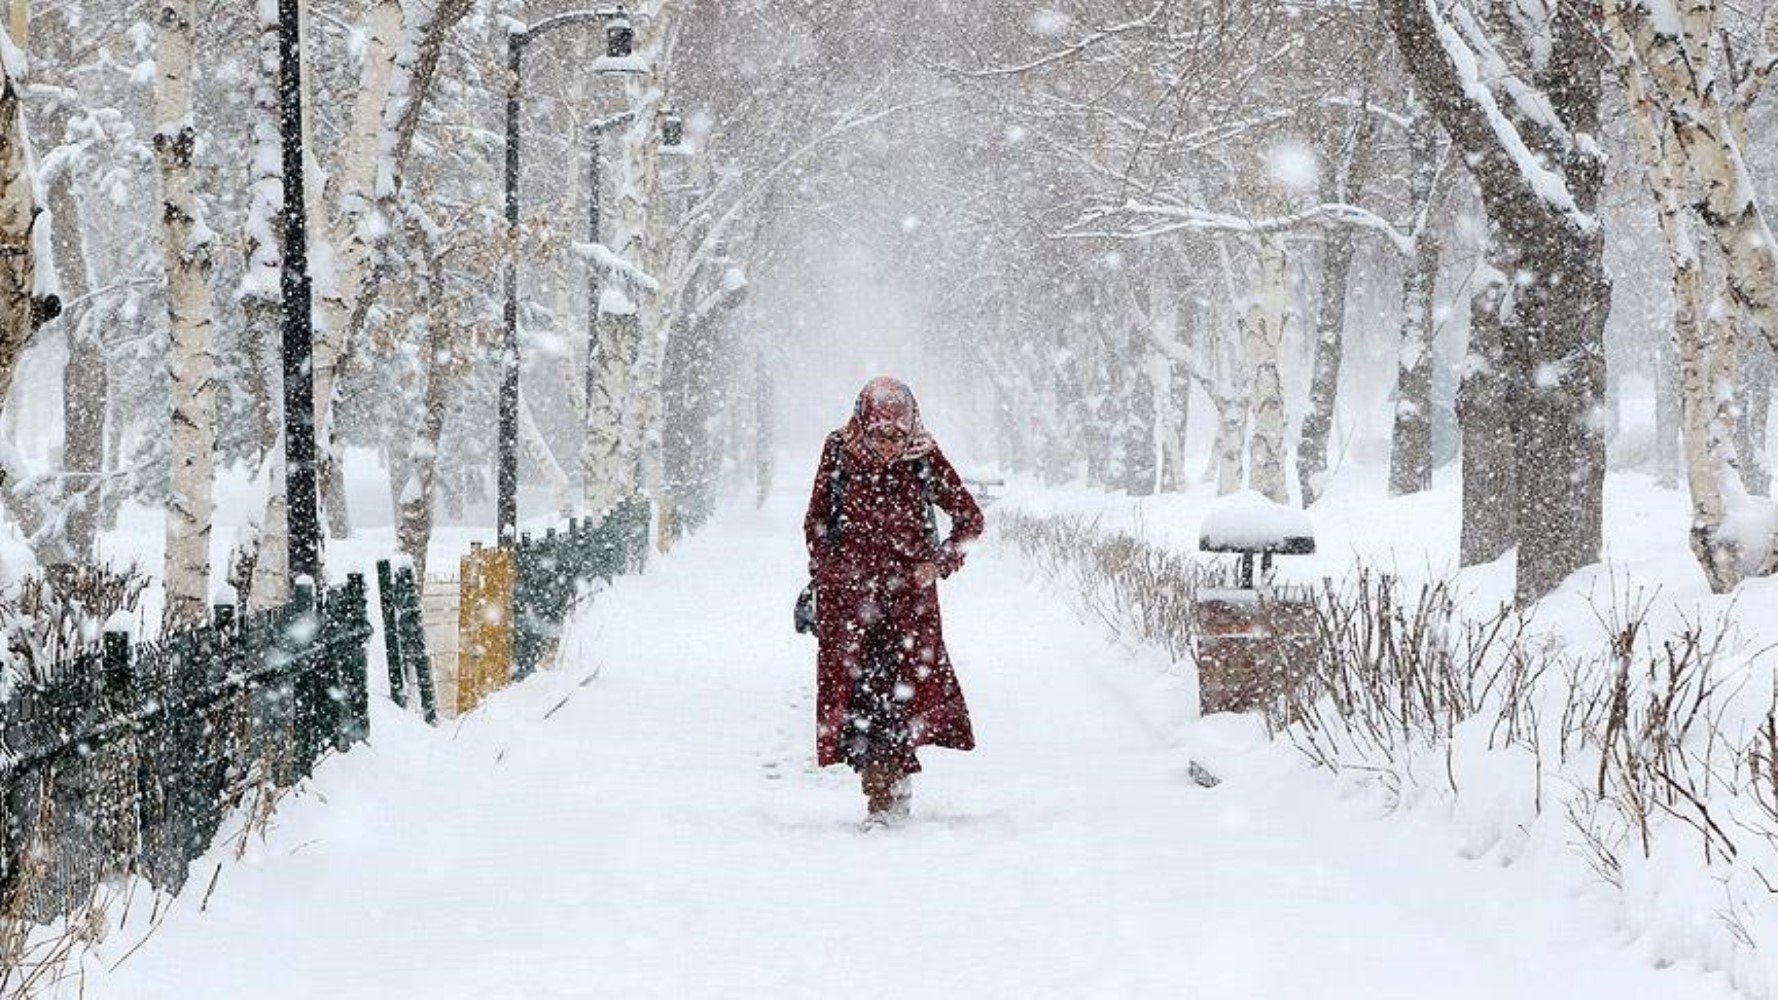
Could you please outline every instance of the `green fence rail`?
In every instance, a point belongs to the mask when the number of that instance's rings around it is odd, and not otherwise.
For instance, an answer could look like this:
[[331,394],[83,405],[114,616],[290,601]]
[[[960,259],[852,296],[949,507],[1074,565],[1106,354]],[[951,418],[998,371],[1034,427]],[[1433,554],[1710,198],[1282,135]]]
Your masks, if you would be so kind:
[[[290,787],[309,775],[326,751],[345,751],[369,735],[368,643],[372,633],[364,577],[351,573],[344,584],[317,593],[305,586],[281,609],[245,614],[218,604],[209,623],[154,642],[133,643],[127,633],[106,632],[99,648],[58,665],[46,683],[18,685],[0,704],[0,904],[14,905],[27,920],[43,923],[79,910],[104,880],[138,874],[160,889],[175,893],[187,882],[191,862],[208,850],[224,818],[255,789]],[[572,608],[600,582],[641,568],[647,556],[652,506],[637,498],[621,505],[596,526],[579,521],[519,543],[514,601],[514,678],[528,675],[557,640]],[[437,706],[414,570],[377,565],[380,614],[386,645],[391,696],[403,707],[416,697],[428,722],[437,722]]]
[[101,879],[140,874],[156,887],[175,893],[186,881],[190,862],[207,850],[224,816],[254,785],[288,786],[308,775],[327,749],[345,750],[369,732],[365,650],[370,634],[364,582],[356,573],[318,598],[306,586],[283,608],[240,616],[229,605],[218,606],[210,623],[155,642],[133,644],[126,633],[106,633],[100,649],[59,665],[48,682],[17,687],[0,706],[0,899],[19,902],[27,918],[43,921],[75,910]]
[[576,602],[590,592],[595,583],[642,568],[647,558],[651,508],[646,499],[636,498],[619,505],[597,526],[571,518],[565,530],[550,529],[540,538],[522,534],[517,549],[517,576],[513,604],[515,628],[513,677],[522,678],[533,672],[559,640],[562,628]]

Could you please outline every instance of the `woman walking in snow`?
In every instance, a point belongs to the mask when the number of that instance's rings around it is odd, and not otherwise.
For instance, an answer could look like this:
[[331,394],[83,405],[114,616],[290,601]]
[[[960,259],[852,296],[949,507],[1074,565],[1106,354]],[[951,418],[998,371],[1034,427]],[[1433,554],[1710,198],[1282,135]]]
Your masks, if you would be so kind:
[[[963,546],[982,534],[981,509],[921,423],[912,390],[898,380],[881,376],[863,387],[847,425],[828,435],[805,519],[805,536],[818,599],[817,759],[821,766],[844,762],[858,771],[868,803],[868,826],[907,816],[910,800],[908,776],[921,770],[915,751],[924,744],[969,751],[975,743],[964,699],[944,645],[936,583],[963,566]],[[948,538],[939,539],[932,510],[936,504],[953,522]]]

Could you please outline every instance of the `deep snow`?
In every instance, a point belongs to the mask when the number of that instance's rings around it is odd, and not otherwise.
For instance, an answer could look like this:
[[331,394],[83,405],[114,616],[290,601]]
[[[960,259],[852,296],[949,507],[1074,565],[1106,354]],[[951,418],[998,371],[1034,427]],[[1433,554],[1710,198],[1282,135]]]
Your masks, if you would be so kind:
[[[284,807],[269,838],[238,863],[222,848],[194,867],[194,884],[224,866],[205,913],[199,890],[185,893],[141,949],[107,972],[141,937],[140,912],[88,961],[88,994],[100,997],[341,997],[860,996],[1523,997],[1727,997],[1722,980],[1681,964],[1658,971],[1616,931],[1595,897],[1575,897],[1534,868],[1462,861],[1437,831],[1379,815],[1374,796],[1350,793],[1239,718],[1193,719],[1191,678],[1158,655],[1115,648],[990,537],[944,590],[949,640],[981,740],[974,754],[928,751],[907,827],[860,833],[862,798],[849,771],[812,768],[813,644],[790,631],[790,603],[802,581],[797,481],[759,512],[732,508],[641,576],[621,580],[577,618],[558,668],[499,695],[459,725],[433,732],[379,701],[370,746],[324,763],[313,782]],[[1195,757],[1225,780],[1202,790],[1186,774]]]

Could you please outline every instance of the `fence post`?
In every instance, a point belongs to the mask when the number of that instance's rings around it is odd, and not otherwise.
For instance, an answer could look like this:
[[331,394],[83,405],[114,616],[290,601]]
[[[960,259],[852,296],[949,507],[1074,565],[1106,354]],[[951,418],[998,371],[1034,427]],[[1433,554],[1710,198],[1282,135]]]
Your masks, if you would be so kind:
[[138,713],[141,706],[136,680],[130,633],[112,630],[103,634],[100,675],[102,700],[107,716],[129,720],[129,731],[99,753],[100,787],[95,815],[96,833],[104,856],[101,871],[106,877],[121,876],[142,869],[142,845],[139,833],[143,826],[143,798],[138,776],[142,759],[137,742],[145,727]]
[[104,690],[113,699],[127,698],[132,679],[130,634],[126,632],[108,630],[103,637],[102,669]]
[[404,709],[409,705],[405,682],[404,661],[400,645],[397,617],[398,611],[390,560],[385,559],[377,561],[376,568],[379,591],[379,602],[382,621],[391,698]]
[[337,701],[335,717],[334,746],[342,752],[366,738],[369,729],[366,643],[370,634],[363,574],[350,573],[344,586],[336,589],[331,595],[326,608],[328,629],[326,653],[335,685],[331,694]]
[[431,725],[436,725],[438,718],[434,682],[429,658],[426,649],[420,599],[412,567],[403,567],[398,573],[396,582],[397,628],[401,653],[412,665],[416,679],[424,720]]
[[225,603],[213,604],[210,634],[212,642],[211,653],[217,662],[210,672],[210,683],[216,686],[218,698],[210,708],[211,734],[222,762],[221,785],[224,790],[235,790],[245,787],[250,769],[247,728],[243,721],[250,715],[245,650],[234,605]]
[[320,750],[319,717],[325,690],[317,692],[317,680],[324,684],[322,665],[316,662],[324,653],[315,608],[315,590],[312,582],[305,580],[296,584],[284,623],[280,645],[287,658],[285,663],[293,699],[296,759],[293,779],[310,776]]
[[523,533],[516,554],[516,569],[509,612],[512,617],[513,639],[510,680],[521,680],[533,673],[539,660],[542,639],[538,624],[540,597],[540,544],[528,533]]

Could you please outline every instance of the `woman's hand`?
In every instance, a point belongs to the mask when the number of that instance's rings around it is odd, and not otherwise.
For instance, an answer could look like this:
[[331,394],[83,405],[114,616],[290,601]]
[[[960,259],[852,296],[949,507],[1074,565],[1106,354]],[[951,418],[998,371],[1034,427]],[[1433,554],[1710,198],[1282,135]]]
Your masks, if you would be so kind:
[[939,577],[939,568],[934,562],[923,562],[915,565],[913,572],[913,576],[916,587],[922,589],[932,586]]

